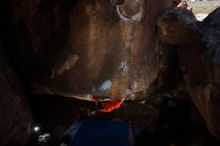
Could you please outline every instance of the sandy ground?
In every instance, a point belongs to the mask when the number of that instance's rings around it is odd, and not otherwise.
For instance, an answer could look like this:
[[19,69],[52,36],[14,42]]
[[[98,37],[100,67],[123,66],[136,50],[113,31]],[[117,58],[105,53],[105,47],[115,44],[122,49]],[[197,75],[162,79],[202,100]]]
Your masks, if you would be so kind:
[[217,1],[202,1],[192,2],[188,2],[189,5],[193,7],[194,6],[200,6],[211,7],[215,7],[216,8],[220,6],[220,0],[215,0]]
[[195,15],[197,19],[197,20],[201,21],[207,17],[209,13],[216,9],[218,7],[220,7],[220,0],[215,0],[217,1],[202,1],[192,2],[188,2],[189,5],[192,9],[195,14]]
[[202,21],[209,15],[206,13],[198,13],[200,14],[195,14],[195,18],[196,17],[198,21]]

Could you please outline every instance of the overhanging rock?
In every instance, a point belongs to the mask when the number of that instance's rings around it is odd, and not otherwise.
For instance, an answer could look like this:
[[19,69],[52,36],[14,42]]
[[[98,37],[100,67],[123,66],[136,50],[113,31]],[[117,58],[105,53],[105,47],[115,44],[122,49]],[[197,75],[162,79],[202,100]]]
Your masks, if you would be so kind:
[[72,10],[68,19],[69,24],[65,26],[48,41],[42,50],[36,57],[32,66],[32,74],[31,81],[33,86],[32,90],[34,93],[55,94],[87,100],[92,96],[96,96],[102,99],[110,98],[117,99],[121,99],[133,93],[131,100],[135,98],[142,98],[147,95],[147,90],[149,86],[156,78],[160,69],[159,64],[156,60],[157,56],[155,33],[155,18],[161,11],[171,5],[171,1],[157,0],[147,0],[149,1],[140,0],[136,1],[130,0],[125,1],[123,5],[112,6],[111,2],[106,0],[94,0],[92,1],[80,0]]

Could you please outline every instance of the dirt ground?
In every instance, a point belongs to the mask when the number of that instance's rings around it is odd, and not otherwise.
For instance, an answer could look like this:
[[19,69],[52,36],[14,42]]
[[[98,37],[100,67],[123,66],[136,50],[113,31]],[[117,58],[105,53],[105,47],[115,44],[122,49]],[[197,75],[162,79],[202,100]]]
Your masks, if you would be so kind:
[[188,4],[192,9],[192,10],[195,14],[204,13],[208,14],[218,7],[220,6],[220,2],[219,0],[217,1],[200,1],[192,2],[188,2]]

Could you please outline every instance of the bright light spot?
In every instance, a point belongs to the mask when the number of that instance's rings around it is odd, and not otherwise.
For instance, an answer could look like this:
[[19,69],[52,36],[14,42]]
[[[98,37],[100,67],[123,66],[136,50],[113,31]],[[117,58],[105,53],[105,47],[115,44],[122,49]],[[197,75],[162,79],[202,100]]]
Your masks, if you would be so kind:
[[34,132],[39,132],[40,131],[40,127],[38,126],[36,126],[33,128]]

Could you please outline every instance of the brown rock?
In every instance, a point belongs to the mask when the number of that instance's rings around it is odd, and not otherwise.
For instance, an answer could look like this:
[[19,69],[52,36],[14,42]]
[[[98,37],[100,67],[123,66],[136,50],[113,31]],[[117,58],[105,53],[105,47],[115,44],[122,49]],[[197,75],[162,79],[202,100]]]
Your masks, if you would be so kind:
[[205,48],[203,44],[199,41],[195,41],[193,42],[187,43],[179,46],[178,50],[179,58],[181,64],[181,68],[184,76],[186,72],[187,73],[187,77],[185,78],[187,81],[191,86],[198,86],[207,84],[208,76],[205,70],[205,67],[200,55],[202,51],[203,48]]
[[[219,75],[220,77],[219,58],[219,28],[220,24],[218,20],[220,15],[220,9],[217,9],[213,12],[201,23],[196,22],[194,16],[188,11],[183,9],[177,8],[171,8],[159,17],[158,22],[157,21],[159,35],[162,40],[168,43],[178,44],[178,52],[183,76],[186,83],[187,90],[190,94],[192,99],[198,110],[204,119],[209,130],[220,142],[220,114],[219,116],[220,108],[220,82]],[[201,40],[196,39],[199,34],[196,32],[200,32]]]
[[220,9],[217,9],[213,12],[201,23],[200,28],[201,33],[202,41],[189,43],[183,45],[178,49],[181,62],[184,67],[183,73],[187,86],[188,90],[191,95],[192,99],[206,123],[208,128],[213,135],[220,141],[220,114],[219,116],[220,108],[220,82],[219,75],[220,77],[219,58],[219,44],[220,46],[219,39],[219,28],[220,24],[218,20],[220,15]]
[[[155,18],[161,11],[171,6],[171,0],[165,0],[148,1],[140,0],[136,1],[130,0],[125,1],[117,0],[107,1],[99,0],[88,1],[86,0],[80,0],[75,3],[70,4],[69,1],[56,0],[40,1],[31,1],[21,0],[17,4],[15,0],[11,0],[5,4],[8,15],[4,15],[5,21],[1,28],[8,28],[6,29],[0,29],[3,33],[2,42],[15,69],[25,81],[30,81],[32,85],[32,92],[36,93],[53,94],[65,96],[75,97],[86,100],[93,95],[105,98],[113,98],[120,99],[132,93],[136,93],[129,99],[143,98],[148,94],[147,91],[149,87],[158,77],[161,67],[161,62],[158,61],[158,53],[155,30]],[[166,78],[170,75],[165,73],[162,78]]]
[[[135,96],[130,98],[142,98],[147,94],[146,91],[151,83],[155,80],[160,69],[159,64],[156,60],[157,53],[154,26],[155,22],[155,18],[161,10],[170,6],[170,1],[157,0],[157,2],[139,0],[139,1],[129,0],[122,5],[115,7],[108,1],[99,0],[89,1],[78,1],[77,6],[73,9],[69,18],[70,22],[70,27],[66,26],[58,33],[52,37],[38,55],[32,68],[33,75],[32,79],[34,87],[33,92],[37,93],[56,94],[84,99],[87,100],[94,95],[103,98],[111,98],[120,99],[134,92]],[[149,7],[154,7],[154,9],[149,9]],[[161,5],[153,5],[159,3]]]
[[187,9],[188,7],[187,1],[185,0],[181,0],[181,1],[177,6],[177,7]]
[[220,74],[219,66],[207,63],[204,62],[201,58],[201,51],[198,51],[202,48],[201,47],[198,43],[194,43],[193,45],[186,44],[185,46],[181,46],[179,49],[179,54],[181,62],[183,73],[184,79],[185,79],[188,91],[189,92],[194,103],[198,109],[200,113],[204,119],[209,130],[219,141],[220,139],[220,118],[219,114],[220,110],[220,91],[219,93],[220,88],[219,79]]
[[160,39],[165,42],[173,44],[180,44],[190,42],[198,38],[199,36],[199,34],[196,28],[196,25],[197,21],[195,17],[191,11],[181,8],[173,8],[173,7],[168,9],[158,17],[157,22],[157,31]]
[[0,116],[1,114],[0,121],[0,145],[3,146],[7,145],[8,146],[20,146],[25,145],[26,142],[28,138],[28,130],[30,130],[31,123],[32,121],[32,117],[28,105],[27,101],[20,84],[15,75],[12,71],[8,66],[5,60],[1,57],[0,58],[0,90]]

